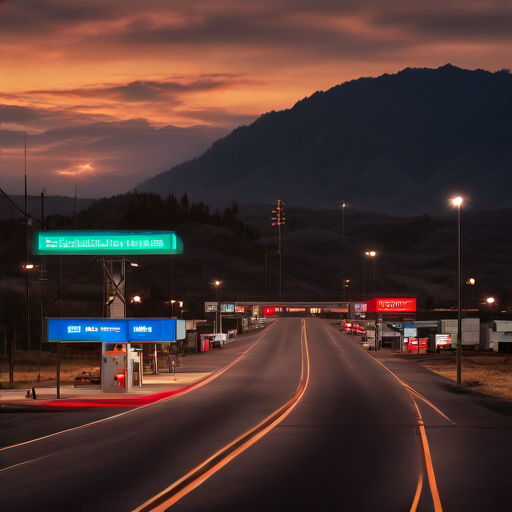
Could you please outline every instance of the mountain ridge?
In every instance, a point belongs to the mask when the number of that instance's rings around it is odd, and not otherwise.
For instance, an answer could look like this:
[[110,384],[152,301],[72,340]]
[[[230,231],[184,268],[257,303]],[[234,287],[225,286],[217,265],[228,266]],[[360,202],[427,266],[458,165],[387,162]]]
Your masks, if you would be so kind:
[[[443,211],[446,195],[457,193],[476,198],[484,204],[492,199],[493,208],[505,208],[512,205],[511,199],[503,191],[512,185],[509,171],[512,157],[508,142],[512,134],[510,121],[512,110],[512,77],[505,71],[493,73],[481,70],[471,71],[447,65],[434,70],[427,68],[407,68],[396,74],[350,81],[300,100],[290,109],[263,114],[250,125],[240,127],[212,144],[211,148],[195,159],[185,162],[146,181],[137,187],[138,191],[181,194],[186,191],[192,196],[216,204],[224,204],[235,198],[241,204],[259,202],[271,204],[278,197],[290,203],[314,208],[338,205],[342,198],[350,197],[357,208],[400,214]],[[498,183],[491,187],[478,168],[488,171]]]

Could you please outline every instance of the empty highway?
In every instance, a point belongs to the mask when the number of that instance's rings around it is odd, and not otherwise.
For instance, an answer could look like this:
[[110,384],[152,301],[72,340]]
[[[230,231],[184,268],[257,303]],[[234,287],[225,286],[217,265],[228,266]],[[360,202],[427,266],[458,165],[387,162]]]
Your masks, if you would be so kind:
[[44,510],[107,511],[156,510],[191,511],[334,510],[359,511],[495,511],[512,509],[512,494],[508,485],[512,471],[512,420],[482,407],[474,397],[448,392],[446,380],[414,364],[393,358],[375,359],[331,321],[316,319],[282,318],[263,331],[221,349],[230,352],[234,363],[202,386],[174,399],[125,413],[102,422],[0,451],[0,484],[2,488],[2,511]]

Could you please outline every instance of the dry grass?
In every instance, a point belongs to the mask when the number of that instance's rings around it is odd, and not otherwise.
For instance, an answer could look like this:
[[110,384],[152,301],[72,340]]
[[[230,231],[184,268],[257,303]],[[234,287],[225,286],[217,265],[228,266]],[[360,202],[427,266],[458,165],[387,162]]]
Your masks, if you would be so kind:
[[[36,387],[55,386],[56,379],[57,361],[56,353],[44,351],[40,354],[38,350],[29,351],[16,351],[16,359],[14,369],[14,386],[17,388],[26,386],[29,384]],[[83,371],[90,372],[95,372],[99,371],[100,361],[99,351],[95,353],[72,354],[71,350],[67,347],[62,351],[61,358],[61,382],[66,383],[74,382],[76,376],[80,375]],[[9,364],[7,359],[3,359],[0,363],[0,387],[7,388],[9,384]]]
[[[487,353],[475,355],[464,355],[462,359],[462,385],[486,395],[503,399],[512,402],[512,355]],[[431,359],[419,362],[425,367],[435,372],[456,382],[456,362],[455,357],[451,358],[447,358]]]

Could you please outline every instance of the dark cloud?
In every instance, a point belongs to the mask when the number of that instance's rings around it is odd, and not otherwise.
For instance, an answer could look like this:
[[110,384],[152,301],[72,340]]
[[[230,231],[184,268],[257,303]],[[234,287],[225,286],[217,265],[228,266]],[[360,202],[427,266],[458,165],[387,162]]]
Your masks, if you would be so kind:
[[83,1],[71,2],[67,0],[46,0],[42,2],[38,0],[18,0],[14,2],[5,2],[0,5],[0,29],[3,35],[26,33],[33,35],[43,35],[49,32],[74,25],[81,25],[96,22],[101,22],[118,19],[129,13],[123,9],[122,3],[115,0],[107,2]]
[[498,40],[512,40],[512,3],[506,8],[472,12],[462,11],[448,12],[444,11],[430,12],[389,12],[373,19],[374,26],[384,26],[402,29],[417,37],[479,42]]
[[33,132],[41,132],[65,125],[67,130],[71,129],[76,126],[80,126],[94,122],[106,122],[111,121],[115,118],[111,116],[93,112],[87,112],[94,107],[83,105],[71,105],[66,108],[58,108],[46,109],[31,107],[27,107],[9,104],[4,104],[0,106],[0,126],[3,124],[10,124],[17,125],[25,131]]
[[[258,45],[268,49],[275,45],[303,47],[317,39],[311,50],[335,43],[344,44],[346,30],[333,28],[335,19],[353,16],[363,22],[374,20],[374,25],[417,28],[433,37],[443,34],[470,36],[490,38],[495,36],[495,28],[501,36],[510,37],[510,24],[511,6],[509,0],[488,0],[484,3],[476,0],[432,0],[427,3],[423,0],[391,0],[385,3],[380,0],[263,0],[254,5],[243,1],[159,1],[111,0],[107,2],[98,0],[71,2],[67,0],[20,0],[1,4],[0,29],[3,34],[21,35],[25,33],[52,36],[58,39],[61,30],[69,39],[68,44],[77,52],[86,53],[90,47],[104,46],[96,57],[100,59],[122,50],[121,47],[138,48],[141,53],[145,48],[163,45],[181,46],[224,45],[239,47]],[[374,38],[365,31],[365,37]]]
[[184,112],[175,111],[175,117],[179,117],[186,119],[214,124],[215,125],[228,126],[247,125],[253,122],[261,114],[237,114],[224,109],[210,109],[185,110]]
[[64,96],[88,98],[108,98],[125,102],[150,102],[174,99],[180,94],[210,91],[232,87],[241,82],[233,75],[206,75],[193,78],[171,79],[159,81],[139,80],[122,85],[107,85],[68,89],[46,90],[37,90],[25,91],[25,95],[43,95]]
[[16,105],[6,105],[2,104],[0,107],[0,124],[7,123],[18,124],[22,124],[36,120],[40,119],[44,117],[44,113],[35,109],[30,108]]

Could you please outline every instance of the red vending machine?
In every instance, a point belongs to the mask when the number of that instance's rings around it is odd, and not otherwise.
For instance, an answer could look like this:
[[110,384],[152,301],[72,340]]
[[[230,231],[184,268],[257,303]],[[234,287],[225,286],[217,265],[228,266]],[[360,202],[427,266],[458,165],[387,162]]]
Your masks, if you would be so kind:
[[210,335],[201,335],[200,351],[203,352],[208,351],[210,348]]

